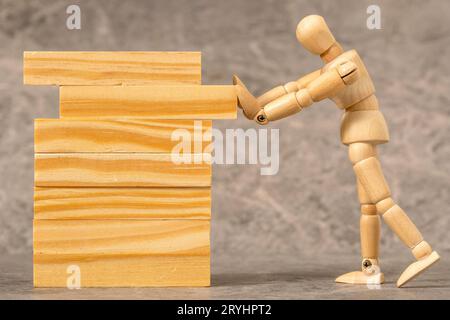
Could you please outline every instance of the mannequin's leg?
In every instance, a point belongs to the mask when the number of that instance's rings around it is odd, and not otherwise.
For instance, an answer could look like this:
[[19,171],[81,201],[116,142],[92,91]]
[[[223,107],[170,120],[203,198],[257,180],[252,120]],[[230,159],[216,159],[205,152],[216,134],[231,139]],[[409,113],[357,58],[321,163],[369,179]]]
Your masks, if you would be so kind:
[[336,279],[336,282],[355,284],[379,284],[384,282],[384,276],[380,271],[378,260],[379,254],[380,226],[380,219],[377,213],[377,209],[375,204],[371,203],[370,199],[358,179],[356,178],[359,201],[361,205],[360,230],[361,252],[362,260],[361,267],[361,271],[356,271],[347,273],[340,276]]
[[354,170],[358,179],[366,193],[371,203],[375,203],[378,213],[397,236],[411,249],[414,256],[418,261],[411,264],[402,274],[397,282],[397,286],[401,286],[418,275],[439,260],[439,256],[423,238],[420,232],[404,211],[392,200],[390,190],[385,180],[380,163],[377,157],[375,145],[368,143],[354,143],[349,145],[349,155],[352,162]]

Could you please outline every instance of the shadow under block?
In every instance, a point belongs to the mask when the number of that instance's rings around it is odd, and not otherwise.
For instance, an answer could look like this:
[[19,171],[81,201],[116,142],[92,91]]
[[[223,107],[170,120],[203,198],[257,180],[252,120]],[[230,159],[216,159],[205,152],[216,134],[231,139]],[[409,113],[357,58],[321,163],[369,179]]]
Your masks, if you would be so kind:
[[64,153],[54,154],[36,153],[35,158],[35,187],[162,187],[205,187],[211,185],[211,154],[188,154],[184,156],[195,157],[198,162],[182,163],[178,164],[173,161],[172,154],[132,153],[128,154],[112,153]]
[[210,286],[210,222],[206,220],[131,220],[34,220],[33,236],[34,252],[34,287],[66,287],[71,274],[70,267],[75,265],[79,270],[81,287],[195,286]]
[[122,52],[118,51],[104,52],[72,52],[68,51],[60,52],[47,52],[24,52],[24,84],[39,85],[135,85],[176,84],[201,84],[201,52]]
[[206,86],[64,86],[60,87],[60,118],[82,118],[109,119],[126,118],[169,119],[235,119],[237,115],[237,95],[234,86],[228,85],[210,85]]
[[211,219],[211,191],[209,187],[199,188],[44,188],[36,187],[34,191],[34,219],[42,220],[69,219],[158,219]]
[[191,153],[203,153],[212,142],[212,121],[207,120],[104,120],[45,119],[35,119],[35,153],[87,153],[91,152],[98,153],[142,152],[149,153],[169,153],[173,151],[175,146],[181,143],[180,138],[172,134],[181,133],[186,134],[191,140],[190,149],[185,151]]

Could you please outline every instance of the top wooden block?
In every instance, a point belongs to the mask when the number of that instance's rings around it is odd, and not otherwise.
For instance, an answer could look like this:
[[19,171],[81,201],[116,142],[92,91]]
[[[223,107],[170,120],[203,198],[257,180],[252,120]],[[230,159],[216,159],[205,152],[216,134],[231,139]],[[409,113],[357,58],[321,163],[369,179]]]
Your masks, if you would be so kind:
[[60,117],[68,119],[182,119],[208,120],[213,119],[235,119],[237,115],[237,95],[234,85],[203,85],[159,86],[153,85],[151,86],[60,86]]
[[24,84],[37,85],[114,85],[183,84],[201,84],[201,52],[123,52],[119,51],[103,52],[84,52],[78,51],[56,52],[50,51],[48,52],[24,52]]

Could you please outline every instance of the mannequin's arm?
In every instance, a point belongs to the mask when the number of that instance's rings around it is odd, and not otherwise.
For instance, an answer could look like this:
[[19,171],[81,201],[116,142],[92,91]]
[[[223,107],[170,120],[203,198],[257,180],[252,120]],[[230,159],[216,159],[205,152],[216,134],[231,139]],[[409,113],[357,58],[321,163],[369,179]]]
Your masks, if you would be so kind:
[[257,113],[254,119],[260,124],[267,124],[268,122],[281,119],[296,113],[316,102],[332,97],[338,92],[358,79],[359,75],[356,65],[352,61],[347,61],[334,68],[327,71],[321,74],[311,81],[303,88],[295,92],[291,92],[280,97],[268,103]]
[[321,70],[319,69],[304,76],[295,81],[289,82],[284,85],[278,86],[268,91],[257,98],[257,102],[260,107],[262,107],[280,97],[287,94],[292,92],[296,92],[306,87],[310,82],[314,80],[320,76]]

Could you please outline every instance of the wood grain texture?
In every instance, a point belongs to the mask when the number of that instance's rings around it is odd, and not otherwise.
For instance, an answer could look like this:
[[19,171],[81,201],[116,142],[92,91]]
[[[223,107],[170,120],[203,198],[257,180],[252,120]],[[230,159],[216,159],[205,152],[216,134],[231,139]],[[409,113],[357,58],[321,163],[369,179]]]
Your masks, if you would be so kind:
[[69,276],[67,269],[71,264],[80,267],[81,287],[176,286],[208,286],[210,282],[210,222],[203,220],[63,220],[34,220],[34,286],[39,287],[65,287]]
[[427,256],[418,261],[411,264],[405,269],[399,278],[396,283],[397,287],[401,287],[419,275],[440,260],[439,254],[435,250]]
[[296,34],[298,41],[309,51],[314,54],[320,55],[327,51],[336,41],[327,24],[322,16],[316,15],[308,15],[301,20],[297,26]]
[[34,219],[41,219],[211,219],[211,192],[209,187],[201,188],[41,188],[37,187],[34,191]]
[[211,173],[210,154],[197,154],[194,156],[202,157],[206,160],[198,163],[177,164],[172,161],[171,154],[149,154],[135,153],[131,154],[73,153],[62,153],[60,154],[35,154],[35,186],[40,187],[156,187],[160,186],[171,187],[203,187],[211,185]]
[[405,245],[412,249],[422,241],[423,241],[423,236],[415,225],[404,211],[397,205],[395,205],[386,212],[382,214],[382,216],[385,222],[391,229],[400,239]]
[[100,153],[125,152],[170,153],[176,145],[180,143],[180,139],[171,135],[177,130],[182,130],[192,138],[191,148],[183,151],[194,153],[205,152],[206,148],[211,142],[211,136],[212,122],[208,120],[202,121],[196,120],[92,120],[56,119],[35,119],[35,153],[83,153],[96,152]]
[[379,247],[381,227],[380,218],[377,214],[373,215],[362,214],[360,220],[360,228],[361,250],[361,256],[364,258],[378,259],[379,255]]
[[341,120],[341,129],[340,131],[342,143],[348,145],[353,143],[366,142],[370,142],[376,144],[380,144],[388,142],[390,138],[387,124],[383,115],[379,110],[368,110],[362,111],[345,112]]
[[106,119],[129,118],[166,119],[236,119],[237,94],[234,86],[62,86],[60,90],[60,118],[87,118]]
[[420,243],[415,246],[412,250],[412,253],[417,260],[419,260],[431,254],[432,250],[432,249],[428,242],[424,241],[421,241]]
[[375,88],[371,78],[363,62],[358,53],[354,49],[343,53],[331,61],[322,68],[322,73],[337,67],[343,63],[350,62],[354,63],[357,67],[358,71],[357,70],[358,79],[353,83],[344,87],[344,89],[339,91],[336,95],[331,98],[339,108],[344,109],[353,105],[369,97],[375,93]]
[[380,201],[387,198],[391,195],[390,189],[387,183],[383,174],[380,162],[376,156],[372,156],[356,163],[353,167],[356,175],[359,181],[363,187],[371,203],[375,204]]
[[24,52],[24,83],[35,85],[117,85],[170,84],[201,84],[201,52],[122,52],[118,51],[104,52],[76,52],[64,51],[62,52]]
[[369,275],[362,271],[354,271],[342,275],[338,277],[335,281],[338,283],[355,284],[365,285],[370,284],[375,285],[384,283],[384,275],[383,273],[379,273],[374,275]]

